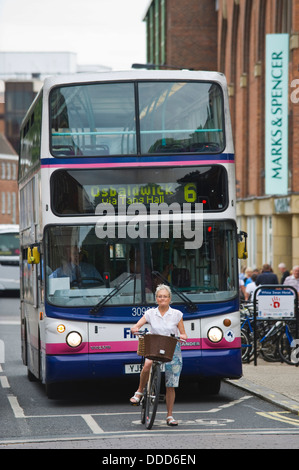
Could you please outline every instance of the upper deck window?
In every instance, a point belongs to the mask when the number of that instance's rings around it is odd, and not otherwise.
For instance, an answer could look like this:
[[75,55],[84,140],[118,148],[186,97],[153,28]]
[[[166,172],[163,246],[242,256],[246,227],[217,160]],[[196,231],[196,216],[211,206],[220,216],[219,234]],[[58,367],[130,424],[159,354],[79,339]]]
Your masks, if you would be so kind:
[[223,150],[224,142],[222,95],[220,87],[215,84],[207,83],[190,82],[186,83],[182,82],[149,82],[139,84],[140,131],[141,149],[141,154],[180,153],[216,153]]
[[52,155],[57,156],[90,156],[136,154],[137,149],[136,144],[135,101],[133,83],[105,83],[103,84],[89,84],[56,88],[52,92],[50,98],[52,138],[51,143]]
[[224,134],[223,101],[221,88],[217,84],[209,82],[194,82],[142,81],[138,82],[98,83],[73,85],[54,88],[50,94],[51,148],[52,155],[59,157],[74,156],[133,155],[188,153],[218,153],[224,150]]

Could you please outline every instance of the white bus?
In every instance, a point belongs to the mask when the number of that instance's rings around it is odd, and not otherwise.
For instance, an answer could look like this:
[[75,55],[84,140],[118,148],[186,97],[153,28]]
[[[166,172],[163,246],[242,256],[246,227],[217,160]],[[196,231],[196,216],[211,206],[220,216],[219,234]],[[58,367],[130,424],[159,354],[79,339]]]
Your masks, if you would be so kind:
[[[136,353],[138,339],[130,335],[130,327],[146,310],[155,304],[154,290],[158,283],[169,282],[173,292],[173,305],[182,311],[189,342],[183,349],[183,375],[207,383],[211,391],[218,392],[221,378],[242,376],[239,302],[234,150],[231,131],[226,79],[221,73],[186,71],[129,71],[86,75],[61,76],[48,78],[22,123],[19,166],[21,265],[21,313],[23,360],[27,366],[29,378],[36,378],[45,383],[48,395],[53,394],[56,382],[98,378],[125,378],[139,370],[140,359]],[[168,227],[169,217],[159,215],[159,204],[177,209],[176,222]],[[203,220],[201,244],[196,239],[192,245],[190,219],[195,223]],[[115,216],[119,221],[118,228],[112,225]],[[204,213],[196,212],[200,204]],[[81,271],[74,269],[80,263]]]
[[20,259],[19,226],[18,225],[12,224],[1,224],[0,227],[0,293],[6,291],[20,290],[20,269],[19,265]]

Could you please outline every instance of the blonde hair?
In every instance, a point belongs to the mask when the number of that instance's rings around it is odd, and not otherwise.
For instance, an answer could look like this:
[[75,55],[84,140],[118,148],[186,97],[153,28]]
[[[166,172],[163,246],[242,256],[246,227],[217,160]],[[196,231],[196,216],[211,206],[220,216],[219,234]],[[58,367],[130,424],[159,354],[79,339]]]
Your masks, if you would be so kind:
[[171,300],[172,294],[171,290],[169,286],[164,284],[159,284],[161,285],[158,285],[156,289],[155,294],[157,296],[159,291],[164,290],[166,290],[168,293]]

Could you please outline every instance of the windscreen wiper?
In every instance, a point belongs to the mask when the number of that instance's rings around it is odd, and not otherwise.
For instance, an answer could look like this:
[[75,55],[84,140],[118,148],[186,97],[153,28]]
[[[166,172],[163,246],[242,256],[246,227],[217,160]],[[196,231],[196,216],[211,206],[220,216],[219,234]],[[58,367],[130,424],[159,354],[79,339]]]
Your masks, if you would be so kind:
[[92,314],[96,314],[103,306],[104,305],[114,296],[131,280],[136,278],[136,274],[129,274],[128,276],[106,296],[96,305],[90,309],[90,313]]
[[196,305],[184,294],[178,290],[175,286],[171,285],[169,282],[160,272],[156,271],[152,271],[152,274],[157,277],[161,279],[163,282],[165,284],[171,287],[172,291],[178,295],[183,301],[187,306],[187,310],[192,313],[197,311],[198,309]]

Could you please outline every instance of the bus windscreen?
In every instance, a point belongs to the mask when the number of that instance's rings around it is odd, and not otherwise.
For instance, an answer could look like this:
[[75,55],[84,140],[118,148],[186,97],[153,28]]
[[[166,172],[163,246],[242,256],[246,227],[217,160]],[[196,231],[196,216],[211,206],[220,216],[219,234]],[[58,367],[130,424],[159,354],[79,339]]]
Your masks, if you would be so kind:
[[51,130],[50,143],[52,155],[57,157],[127,155],[168,154],[185,153],[221,153],[225,146],[223,99],[221,88],[216,83],[206,82],[161,81],[150,81],[83,84],[55,87],[50,94],[50,110]]
[[47,299],[52,304],[65,307],[92,306],[103,300],[106,306],[144,304],[155,304],[155,290],[158,284],[170,282],[175,294],[174,301],[180,303],[185,301],[178,295],[183,292],[191,302],[217,302],[234,298],[238,291],[238,279],[234,256],[236,252],[235,226],[232,221],[205,221],[203,225],[203,240],[199,249],[185,249],[184,227],[182,227],[180,238],[173,238],[174,225],[169,227],[169,236],[164,236],[159,233],[155,238],[133,239],[128,234],[124,237],[117,236],[113,239],[100,238],[95,225],[73,225],[49,226],[46,230],[46,251],[45,255],[47,287]]

